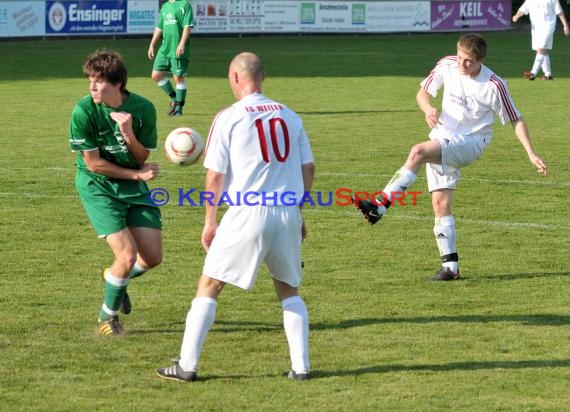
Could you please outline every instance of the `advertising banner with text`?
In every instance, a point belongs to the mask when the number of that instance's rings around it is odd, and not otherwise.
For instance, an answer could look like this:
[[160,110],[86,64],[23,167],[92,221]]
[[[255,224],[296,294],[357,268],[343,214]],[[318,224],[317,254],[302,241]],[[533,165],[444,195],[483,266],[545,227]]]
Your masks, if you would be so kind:
[[511,16],[511,0],[491,0],[487,1],[464,1],[460,2],[452,1],[431,1],[431,31],[458,31],[467,30],[471,31],[490,30],[504,30],[510,28]]
[[[307,33],[391,33],[404,32],[510,30],[511,0],[482,0],[478,1],[434,0],[337,1],[259,0],[192,0],[195,26],[192,33],[200,34]],[[0,37],[70,36],[152,34],[159,16],[159,1],[153,0],[0,0]]]

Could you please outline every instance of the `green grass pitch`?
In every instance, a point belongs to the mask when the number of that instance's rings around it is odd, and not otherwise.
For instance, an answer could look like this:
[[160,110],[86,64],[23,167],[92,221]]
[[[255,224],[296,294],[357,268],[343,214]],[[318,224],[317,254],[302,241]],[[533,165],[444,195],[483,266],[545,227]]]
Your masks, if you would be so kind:
[[[97,336],[95,322],[103,294],[98,272],[112,261],[109,249],[90,228],[74,187],[74,156],[68,148],[68,118],[74,103],[89,91],[81,67],[86,54],[104,46],[123,53],[129,68],[128,88],[149,98],[157,105],[160,143],[175,126],[191,126],[206,136],[215,113],[234,101],[227,83],[227,63],[238,51],[251,50],[265,58],[268,74],[263,92],[295,109],[303,118],[313,146],[317,169],[313,193],[342,189],[378,191],[403,162],[411,145],[427,138],[428,129],[414,99],[419,84],[440,57],[454,53],[458,34],[407,35],[193,38],[188,103],[183,118],[168,118],[168,100],[150,78],[151,63],[146,56],[149,39],[100,39],[0,42],[0,205],[0,317],[0,404],[5,411],[160,411],[205,410],[424,411],[462,410],[563,411],[570,405],[570,294],[568,196],[570,177],[568,133],[568,91],[570,87],[570,43],[558,32],[551,56],[554,82],[528,81],[520,76],[533,62],[529,32],[489,33],[488,65],[506,79],[517,104],[529,124],[535,147],[550,167],[548,177],[537,175],[509,125],[495,125],[494,139],[479,162],[463,170],[454,205],[463,282],[431,283],[429,279],[440,265],[432,230],[433,218],[423,170],[411,190],[422,191],[416,206],[394,207],[380,223],[370,227],[352,206],[307,207],[304,212],[310,235],[304,244],[305,278],[301,290],[310,312],[310,345],[314,379],[307,382],[286,381],[279,375],[290,366],[280,309],[265,267],[251,293],[228,287],[220,297],[217,320],[205,344],[197,384],[179,384],[158,379],[153,372],[178,354],[185,320],[205,256],[200,244],[203,209],[173,202],[163,207],[165,263],[130,284],[133,313],[123,317],[129,337],[111,340]],[[205,170],[198,164],[183,169],[168,163],[161,149],[150,156],[161,165],[161,175],[150,184],[176,194],[178,188],[203,190]]]

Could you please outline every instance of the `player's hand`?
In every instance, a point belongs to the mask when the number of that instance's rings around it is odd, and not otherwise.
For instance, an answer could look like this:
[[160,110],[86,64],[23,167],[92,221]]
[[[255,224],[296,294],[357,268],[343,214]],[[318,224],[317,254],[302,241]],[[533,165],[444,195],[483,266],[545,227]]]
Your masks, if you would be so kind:
[[431,109],[426,115],[426,122],[431,129],[432,129],[438,124],[439,120],[439,114],[436,108]]
[[182,55],[183,56],[185,50],[185,46],[183,45],[179,45],[176,50],[176,55],[179,59]]
[[302,224],[301,232],[302,236],[302,240],[306,239],[306,238],[308,234],[308,231],[303,217]]
[[217,231],[217,224],[205,224],[203,230],[201,238],[202,245],[207,253],[211,244],[212,243]]
[[155,52],[154,47],[150,46],[148,50],[147,55],[150,60],[153,60],[155,56]]
[[537,166],[537,172],[542,174],[545,175],[547,174],[547,167],[544,161],[539,157],[535,155],[531,155],[530,159],[533,165]]
[[158,163],[157,163],[151,162],[153,163],[145,163],[143,164],[138,172],[138,176],[139,180],[146,181],[152,180],[153,179],[158,176],[159,168],[159,167]]
[[130,137],[135,136],[132,127],[132,115],[127,112],[110,112],[110,116],[117,124],[121,133],[127,141],[127,143],[131,143],[129,140]]

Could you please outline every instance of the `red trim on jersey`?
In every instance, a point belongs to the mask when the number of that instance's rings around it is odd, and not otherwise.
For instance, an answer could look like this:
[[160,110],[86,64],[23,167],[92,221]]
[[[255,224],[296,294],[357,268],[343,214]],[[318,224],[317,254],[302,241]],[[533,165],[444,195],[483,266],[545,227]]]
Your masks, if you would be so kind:
[[215,125],[221,114],[232,108],[234,106],[228,106],[218,112],[213,121],[209,132],[204,153],[206,155],[208,150],[212,135],[213,130],[215,129]]
[[457,62],[457,56],[447,56],[445,57],[440,59],[437,63],[435,68],[431,71],[427,77],[423,87],[424,90],[428,91],[438,67],[439,66],[443,64],[453,64]]
[[516,109],[513,105],[510,98],[509,99],[509,94],[507,89],[505,85],[497,75],[493,74],[490,78],[490,83],[496,87],[497,93],[498,91],[503,106],[511,122],[518,118]]

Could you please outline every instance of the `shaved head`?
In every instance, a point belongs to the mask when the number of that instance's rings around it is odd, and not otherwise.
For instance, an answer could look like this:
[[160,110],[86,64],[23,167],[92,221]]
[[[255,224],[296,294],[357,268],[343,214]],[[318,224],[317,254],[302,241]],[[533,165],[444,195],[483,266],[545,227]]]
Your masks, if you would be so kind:
[[249,52],[243,52],[235,56],[230,65],[232,69],[238,72],[242,75],[250,78],[255,81],[262,81],[265,76],[265,72],[264,65],[262,61],[256,54]]
[[262,84],[265,79],[265,70],[263,62],[260,57],[253,53],[249,52],[242,52],[234,57],[229,66],[229,82],[235,97],[239,100],[248,95],[254,93],[262,93]]

